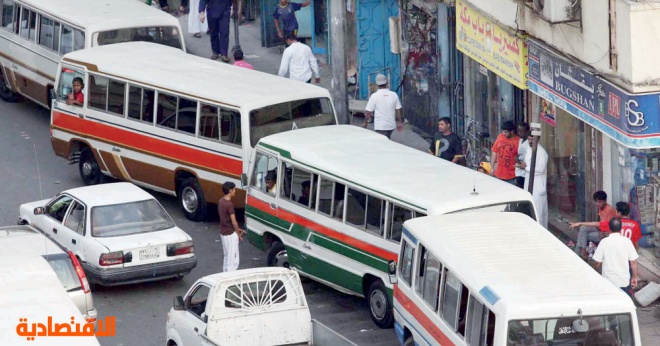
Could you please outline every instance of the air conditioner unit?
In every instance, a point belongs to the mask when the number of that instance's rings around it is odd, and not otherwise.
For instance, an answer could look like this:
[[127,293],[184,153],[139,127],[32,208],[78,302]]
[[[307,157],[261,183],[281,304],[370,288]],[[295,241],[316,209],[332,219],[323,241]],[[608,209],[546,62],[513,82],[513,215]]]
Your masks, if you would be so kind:
[[579,19],[580,7],[580,0],[533,0],[535,10],[551,23],[570,21]]

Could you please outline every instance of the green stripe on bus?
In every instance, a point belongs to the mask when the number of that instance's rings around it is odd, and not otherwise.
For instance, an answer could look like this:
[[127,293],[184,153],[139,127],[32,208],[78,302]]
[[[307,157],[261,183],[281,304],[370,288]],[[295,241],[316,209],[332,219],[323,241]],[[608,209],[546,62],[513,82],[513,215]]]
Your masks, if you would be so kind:
[[287,247],[287,253],[290,262],[294,258],[298,262],[304,261],[304,265],[300,269],[306,273],[319,279],[330,282],[347,290],[360,294],[364,294],[362,287],[362,277],[326,262],[307,253],[303,253],[293,248]]
[[263,147],[277,152],[283,157],[290,159],[292,159],[290,152],[265,143],[259,143],[259,145]]
[[269,214],[254,207],[248,205],[246,208],[246,215],[272,228],[277,231],[289,232],[289,228],[291,227],[291,223],[281,219],[275,217]]

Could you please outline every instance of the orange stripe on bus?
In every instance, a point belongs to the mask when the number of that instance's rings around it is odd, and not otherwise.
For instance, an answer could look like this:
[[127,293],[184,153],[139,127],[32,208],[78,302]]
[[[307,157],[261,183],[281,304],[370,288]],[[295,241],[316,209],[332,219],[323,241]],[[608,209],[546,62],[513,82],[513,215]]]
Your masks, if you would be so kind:
[[269,203],[260,200],[252,196],[248,195],[247,204],[273,216],[284,220],[288,222],[294,223],[313,230],[326,236],[386,260],[396,260],[398,255],[360,240],[348,236],[293,213],[278,207],[276,216],[274,209],[270,208]]
[[208,169],[239,176],[242,172],[242,160],[228,158],[217,154],[206,152],[202,150],[161,139],[93,121],[83,119],[61,112],[53,111],[52,126],[103,140],[121,146],[176,160]]
[[398,287],[398,285],[394,285],[394,299],[398,301],[405,310],[412,315],[415,320],[437,341],[439,345],[455,345],[440,329],[417,305],[417,304],[405,295]]

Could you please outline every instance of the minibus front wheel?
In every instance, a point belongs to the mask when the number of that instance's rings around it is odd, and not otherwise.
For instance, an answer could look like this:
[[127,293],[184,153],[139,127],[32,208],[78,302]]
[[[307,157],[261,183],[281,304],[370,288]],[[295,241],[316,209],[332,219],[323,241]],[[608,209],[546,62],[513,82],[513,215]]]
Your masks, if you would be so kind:
[[281,241],[278,240],[273,242],[270,248],[266,251],[267,261],[268,266],[289,268],[289,262],[287,252],[285,247]]

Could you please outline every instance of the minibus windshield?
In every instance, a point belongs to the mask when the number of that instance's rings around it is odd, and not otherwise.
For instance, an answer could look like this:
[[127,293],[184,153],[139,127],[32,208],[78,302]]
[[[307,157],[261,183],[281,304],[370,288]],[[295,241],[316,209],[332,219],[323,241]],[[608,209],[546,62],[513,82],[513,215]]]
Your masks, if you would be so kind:
[[178,28],[173,26],[158,26],[156,27],[141,27],[123,28],[99,32],[97,36],[97,44],[100,46],[124,42],[143,41],[161,44],[175,48],[182,49],[181,37]]
[[525,320],[513,320],[508,323],[507,346],[528,345],[548,345],[585,346],[608,345],[635,346],[631,318],[630,314],[616,314],[618,315],[578,316],[556,318]]

